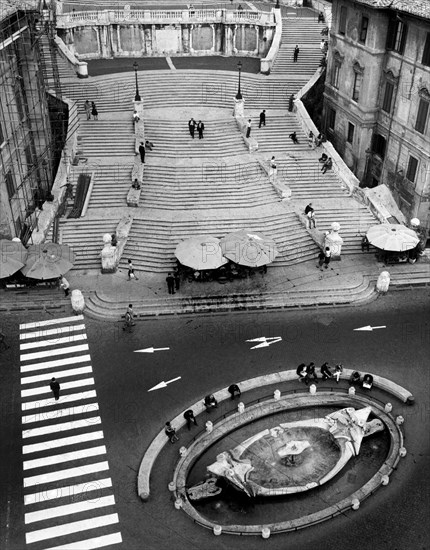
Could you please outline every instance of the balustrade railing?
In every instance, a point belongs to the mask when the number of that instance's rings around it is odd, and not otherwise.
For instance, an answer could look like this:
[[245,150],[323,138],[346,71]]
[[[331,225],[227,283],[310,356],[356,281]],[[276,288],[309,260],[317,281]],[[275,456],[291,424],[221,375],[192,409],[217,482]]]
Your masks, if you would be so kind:
[[57,25],[59,28],[66,27],[76,24],[82,26],[86,24],[105,24],[125,22],[151,23],[174,22],[180,23],[189,22],[203,22],[250,23],[264,25],[275,25],[273,12],[265,12],[245,10],[241,10],[235,11],[222,9],[164,10],[141,10],[108,10],[86,11],[76,11],[57,15]]

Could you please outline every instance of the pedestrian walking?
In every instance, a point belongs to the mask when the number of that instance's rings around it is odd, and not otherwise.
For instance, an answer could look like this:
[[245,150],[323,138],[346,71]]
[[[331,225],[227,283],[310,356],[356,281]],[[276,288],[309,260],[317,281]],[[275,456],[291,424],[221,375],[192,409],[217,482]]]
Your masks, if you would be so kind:
[[322,11],[320,11],[318,15],[318,23],[322,22],[323,24],[325,20],[324,18],[324,15]]
[[170,422],[166,422],[165,425],[165,433],[169,439],[171,443],[174,443],[178,441],[180,439],[179,438],[176,434],[176,430],[172,427]]
[[203,134],[205,127],[204,123],[200,120],[199,121],[197,125],[197,129],[199,137],[199,139],[203,139]]
[[194,119],[192,117],[188,123],[189,132],[192,138],[194,139],[195,130],[196,126],[196,123]]
[[178,271],[176,269],[173,273],[173,276],[175,284],[175,289],[177,292],[180,288],[180,275]]
[[241,391],[238,385],[236,384],[231,384],[228,388],[228,392],[230,393],[232,401],[235,398],[236,394],[240,397],[241,395]]
[[317,266],[322,272],[322,269],[323,263],[326,270],[327,269],[331,259],[331,251],[329,247],[325,247],[324,251],[321,251],[318,256],[318,266]]
[[314,145],[314,135],[312,131],[310,131],[308,135],[308,143],[309,147],[313,149]]
[[50,385],[50,389],[52,390],[55,400],[58,400],[60,395],[60,390],[61,388],[59,383],[54,376],[51,380]]
[[311,206],[311,202],[308,206],[309,208],[307,211],[305,210],[308,221],[308,229],[315,228],[316,228],[315,212],[313,208]]
[[87,118],[87,120],[90,120],[91,118],[91,105],[89,101],[90,100],[86,100],[84,104],[84,107]]
[[98,120],[98,112],[96,106],[96,105],[93,101],[91,104],[91,113],[94,119],[94,120]]
[[138,279],[134,271],[134,267],[132,262],[129,258],[128,263],[128,279],[129,281],[133,279],[138,280]]
[[289,136],[290,139],[292,140],[294,144],[298,144],[299,142],[297,138],[296,131],[292,132]]
[[166,278],[167,285],[169,294],[175,294],[175,279],[172,274],[172,273],[169,272]]
[[185,412],[183,416],[185,419],[187,423],[188,430],[192,429],[191,428],[191,424],[192,422],[197,426],[198,424],[194,415],[193,411],[190,409],[186,411]]
[[322,380],[324,381],[330,378],[333,378],[333,374],[330,369],[327,361],[320,367],[320,371],[322,376]]
[[131,333],[132,331],[132,327],[136,326],[135,325],[134,318],[133,306],[130,303],[125,314],[125,324],[123,328],[123,330]]
[[64,289],[65,297],[68,297],[70,292],[70,285],[66,278],[62,275],[61,274],[59,280],[60,286],[60,288]]
[[296,45],[294,49],[293,58],[293,62],[297,62],[298,58],[298,57],[300,50],[298,45]]
[[251,134],[251,126],[252,122],[251,119],[248,119],[247,125],[246,138],[249,138]]
[[260,129],[262,125],[265,126],[266,126],[266,111],[264,110],[260,113],[259,118],[259,127]]
[[1,331],[0,332],[0,351],[6,350],[10,348],[10,347],[6,342],[6,338],[5,334]]
[[324,163],[321,170],[324,175],[328,169],[329,171],[332,167],[332,161],[331,157],[328,157],[328,158]]
[[140,142],[139,151],[141,163],[144,164],[145,162],[145,147],[143,142]]
[[289,112],[292,112],[294,108],[294,105],[295,95],[293,94],[292,93],[289,99],[289,104],[288,108]]
[[366,249],[368,253],[370,249],[370,243],[366,235],[362,237],[361,244],[361,249],[363,253],[365,250]]

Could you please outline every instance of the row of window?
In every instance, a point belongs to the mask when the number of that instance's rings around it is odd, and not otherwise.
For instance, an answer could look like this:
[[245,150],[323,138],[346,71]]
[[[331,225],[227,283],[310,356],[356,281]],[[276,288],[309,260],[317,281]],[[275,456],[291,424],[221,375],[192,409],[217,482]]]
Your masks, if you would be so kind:
[[[373,133],[371,149],[373,153],[384,159],[386,150],[386,141],[385,137],[377,133]],[[410,155],[408,163],[408,167],[406,173],[406,179],[412,182],[415,182],[416,175],[418,167],[418,159]],[[336,117],[336,112],[333,108],[328,108],[327,113],[327,128],[332,133],[334,132]],[[351,144],[353,143],[355,129],[355,125],[348,121],[347,134],[347,142]]]
[[[398,18],[392,18],[389,23],[386,42],[386,49],[398,52],[398,53],[403,54],[407,38],[408,28],[404,22]],[[342,35],[346,35],[346,30],[348,15],[348,10],[346,6],[341,6],[339,20],[338,33]],[[363,15],[361,18],[358,39],[360,43],[365,44],[367,37],[369,22],[369,18]],[[430,31],[427,34],[422,56],[421,61],[422,65],[430,66]]]

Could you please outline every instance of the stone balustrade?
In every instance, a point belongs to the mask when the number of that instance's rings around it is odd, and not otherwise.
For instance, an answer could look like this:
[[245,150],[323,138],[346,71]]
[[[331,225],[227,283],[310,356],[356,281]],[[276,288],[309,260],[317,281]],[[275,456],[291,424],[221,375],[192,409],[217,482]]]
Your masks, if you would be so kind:
[[257,24],[261,26],[273,26],[275,22],[273,11],[269,12],[252,11],[248,10],[234,11],[222,9],[206,9],[202,10],[108,10],[86,11],[76,11],[63,14],[57,14],[57,28],[69,28],[78,26],[99,25],[143,23],[157,24],[170,23],[206,23]]

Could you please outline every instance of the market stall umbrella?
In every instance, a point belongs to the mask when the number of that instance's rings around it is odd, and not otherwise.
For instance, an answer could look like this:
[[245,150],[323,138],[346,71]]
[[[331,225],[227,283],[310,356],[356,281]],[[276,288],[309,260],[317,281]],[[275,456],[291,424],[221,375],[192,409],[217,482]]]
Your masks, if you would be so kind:
[[260,233],[246,230],[236,232],[232,233],[221,239],[221,248],[224,256],[238,264],[250,267],[258,267],[272,263],[278,254],[278,251],[274,240]]
[[415,248],[419,241],[419,239],[414,231],[401,224],[379,224],[381,225],[372,226],[368,231],[366,235],[370,243],[381,250],[403,252]]
[[20,270],[25,264],[28,253],[27,249],[22,244],[20,241],[12,241],[5,239],[0,239],[0,279],[8,277]]
[[220,246],[220,240],[214,237],[208,236],[195,236],[179,243],[176,248],[175,255],[182,264],[197,270],[209,270],[216,269],[229,262],[223,255]]
[[62,245],[55,243],[45,243],[40,245],[33,245],[28,248],[28,256],[25,265],[21,271],[26,277],[41,280],[55,279],[61,275],[66,273],[73,267],[74,259],[74,253],[68,245]]

